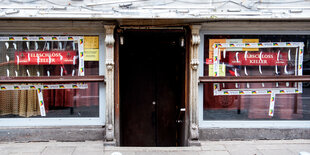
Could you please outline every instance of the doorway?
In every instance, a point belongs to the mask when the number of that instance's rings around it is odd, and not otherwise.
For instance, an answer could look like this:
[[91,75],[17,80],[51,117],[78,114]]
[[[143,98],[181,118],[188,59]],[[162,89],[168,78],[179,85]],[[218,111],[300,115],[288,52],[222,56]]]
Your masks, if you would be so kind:
[[184,30],[123,30],[123,41],[120,41],[119,50],[119,81],[120,103],[120,146],[181,146],[181,133],[184,126],[184,114],[179,110],[185,107],[185,72],[186,60],[185,35]]

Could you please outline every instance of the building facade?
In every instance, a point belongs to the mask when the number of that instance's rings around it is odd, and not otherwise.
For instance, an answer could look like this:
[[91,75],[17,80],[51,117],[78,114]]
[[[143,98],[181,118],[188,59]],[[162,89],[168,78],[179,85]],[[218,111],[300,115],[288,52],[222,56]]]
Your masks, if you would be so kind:
[[63,141],[104,140],[106,145],[133,146],[185,146],[199,145],[199,141],[207,140],[264,139],[309,139],[310,126],[309,83],[308,67],[310,35],[309,8],[310,3],[306,1],[293,2],[288,0],[283,2],[267,1],[151,1],[109,1],[103,2],[86,0],[74,1],[13,1],[3,0],[0,15],[1,82],[0,99],[0,139],[4,141],[41,141],[56,140]]

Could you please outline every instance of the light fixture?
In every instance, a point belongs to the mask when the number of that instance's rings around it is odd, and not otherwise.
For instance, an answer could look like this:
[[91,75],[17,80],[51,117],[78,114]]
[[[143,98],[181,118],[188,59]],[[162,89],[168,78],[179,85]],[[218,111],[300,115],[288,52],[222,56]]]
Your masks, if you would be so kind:
[[11,10],[5,11],[6,16],[7,15],[19,13],[19,10],[15,9]]
[[120,36],[120,44],[123,45],[124,43],[124,37],[122,36]]
[[181,37],[180,40],[180,46],[183,47],[184,47],[184,37]]
[[227,9],[227,12],[241,12],[241,9]]
[[54,6],[50,9],[53,10],[67,10],[67,7],[56,7]]
[[304,11],[301,9],[292,9],[291,8],[290,13],[302,13]]
[[123,8],[127,8],[133,5],[131,1],[130,3],[127,3],[119,4],[119,7]]
[[189,13],[189,10],[187,9],[179,9],[175,11],[178,13]]

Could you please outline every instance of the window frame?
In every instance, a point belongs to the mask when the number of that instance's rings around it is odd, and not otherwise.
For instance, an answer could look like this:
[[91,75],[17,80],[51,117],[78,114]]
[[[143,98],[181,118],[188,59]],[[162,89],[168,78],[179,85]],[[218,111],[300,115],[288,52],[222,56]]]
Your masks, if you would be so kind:
[[212,77],[204,76],[204,44],[205,40],[204,36],[207,35],[310,35],[310,31],[245,31],[215,31],[201,30],[200,33],[201,42],[199,48],[199,59],[200,63],[198,71],[199,77],[199,84],[198,88],[199,90],[198,107],[197,107],[199,114],[199,124],[200,128],[310,128],[310,121],[286,120],[271,121],[265,120],[258,120],[260,121],[255,120],[251,121],[252,120],[233,120],[229,121],[225,120],[203,120],[203,100],[204,94],[203,83],[212,83],[217,82],[215,83],[239,82],[243,82],[241,83],[248,82],[306,82],[310,81],[310,75],[294,76],[286,76],[276,77],[266,76],[258,78],[254,76],[252,77]]
[[55,81],[64,83],[73,82],[99,82],[99,117],[82,117],[84,118],[76,117],[70,117],[48,118],[0,118],[0,127],[5,127],[38,126],[76,126],[97,125],[101,125],[99,126],[105,125],[105,90],[106,92],[104,80],[105,72],[105,59],[104,52],[105,54],[104,36],[104,32],[83,32],[85,31],[77,32],[68,32],[70,33],[59,31],[55,32],[51,30],[52,31],[47,31],[39,32],[39,30],[32,32],[25,32],[27,33],[19,32],[15,32],[1,31],[0,29],[0,35],[11,36],[17,35],[20,36],[34,35],[35,36],[90,36],[94,35],[99,37],[99,75],[85,76],[68,77],[62,76],[40,77],[35,78],[39,80],[34,80],[30,78],[26,77],[7,77],[0,80],[0,84],[13,83],[37,83],[38,81],[51,82],[55,82]]

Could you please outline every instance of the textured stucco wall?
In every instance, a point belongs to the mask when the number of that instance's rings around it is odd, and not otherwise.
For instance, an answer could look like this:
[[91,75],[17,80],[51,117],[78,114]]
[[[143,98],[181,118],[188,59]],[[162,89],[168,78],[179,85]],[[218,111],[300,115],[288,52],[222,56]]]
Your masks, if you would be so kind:
[[309,15],[310,11],[308,7],[310,3],[308,0],[283,0],[279,1],[273,0],[211,0],[205,1],[207,0],[111,0],[107,1],[97,0],[45,0],[0,0],[1,4],[0,9],[0,18],[18,18],[41,19],[59,18],[64,19],[129,19],[133,18],[156,19],[183,19],[204,19],[208,20],[221,19],[230,19],[234,20],[239,19],[270,19],[274,20],[281,19],[310,19]]

